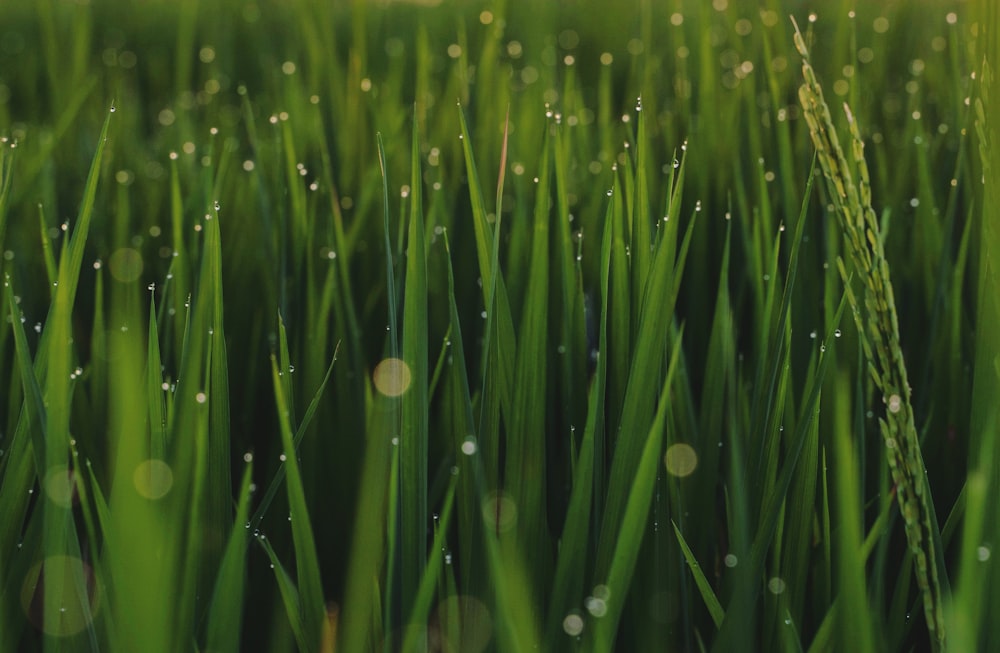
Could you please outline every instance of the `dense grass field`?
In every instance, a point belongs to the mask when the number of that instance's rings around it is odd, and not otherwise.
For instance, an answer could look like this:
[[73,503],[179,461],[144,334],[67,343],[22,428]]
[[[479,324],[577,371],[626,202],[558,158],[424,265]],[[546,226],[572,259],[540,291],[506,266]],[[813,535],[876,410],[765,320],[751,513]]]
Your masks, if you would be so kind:
[[4,0],[0,13],[0,652],[339,651],[1000,651],[1000,565],[998,411],[1000,392],[1000,115],[996,98],[1000,16],[994,0],[727,0],[377,1],[357,0]]

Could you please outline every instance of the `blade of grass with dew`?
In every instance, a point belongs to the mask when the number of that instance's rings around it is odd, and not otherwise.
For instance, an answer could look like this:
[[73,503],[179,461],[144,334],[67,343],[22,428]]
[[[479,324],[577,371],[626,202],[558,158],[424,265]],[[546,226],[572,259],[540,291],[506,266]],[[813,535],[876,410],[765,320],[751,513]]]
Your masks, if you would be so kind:
[[[69,452],[70,430],[72,331],[71,318],[75,301],[84,247],[92,218],[102,155],[114,106],[106,117],[84,190],[76,225],[69,243],[60,256],[57,286],[46,320],[40,351],[45,350],[43,392],[46,408],[44,466],[35,471],[45,487],[58,475],[65,474]],[[60,556],[79,557],[79,544],[76,531],[72,526],[70,502],[53,500],[44,503],[33,517],[40,517],[43,523],[41,547],[46,564]],[[46,640],[60,633],[60,596],[70,592],[86,597],[87,593],[78,574],[67,580],[63,574],[56,573],[51,580],[46,575],[46,589],[43,607],[43,628]]]
[[[846,104],[845,109],[851,136],[851,163],[842,150],[821,88],[811,66],[809,52],[796,25],[795,44],[802,58],[803,83],[799,90],[799,97],[838,218],[852,265],[864,283],[863,305],[857,302],[852,291],[848,293],[874,381],[888,407],[886,419],[880,420],[886,455],[897,490],[897,499],[904,518],[906,538],[914,557],[914,569],[923,598],[925,617],[935,651],[945,647],[943,602],[947,589],[946,571],[940,564],[940,537],[928,480],[925,473],[910,397],[911,393],[899,341],[899,327],[891,280],[878,225],[872,205],[869,175],[858,125]],[[851,288],[842,264],[841,273],[846,287]],[[857,186],[852,169],[858,173]]]
[[[872,622],[873,614],[868,603],[861,531],[863,515],[860,509],[861,487],[850,427],[839,419],[834,435],[835,441],[834,474],[838,529],[835,552],[836,576],[839,582],[838,600],[840,607],[837,612],[839,637],[838,649],[848,647],[861,653],[879,650]],[[841,385],[846,385],[846,380],[842,379]]]
[[[398,441],[402,427],[402,403],[399,390],[403,385],[403,368],[400,364],[400,339],[397,304],[397,282],[394,271],[393,248],[391,238],[388,168],[382,133],[376,132],[376,142],[380,173],[383,222],[383,235],[386,269],[387,321],[387,347],[391,366],[385,387],[380,387],[379,379],[375,379],[377,393],[384,395],[389,413],[388,422],[393,444],[390,466],[390,493],[387,530],[389,555],[384,607],[385,613],[384,626],[390,630],[382,635],[392,638],[395,632],[403,628],[404,606],[401,602],[402,597],[396,588],[401,586],[404,569],[402,558],[405,548],[401,540],[402,534],[402,484],[400,476]],[[388,647],[396,646],[389,638]],[[420,564],[424,565],[425,557],[420,559]]]
[[385,599],[382,605],[382,622],[384,629],[381,635],[383,650],[390,650],[399,647],[403,632],[407,628],[400,594],[401,580],[404,569],[402,559],[406,552],[401,539],[401,525],[402,519],[401,508],[402,498],[400,484],[400,456],[398,442],[398,436],[394,436],[388,477],[388,501],[385,510],[386,551],[381,594]]
[[246,584],[245,571],[249,532],[246,526],[249,510],[252,464],[247,464],[245,468],[234,522],[220,564],[211,600],[208,607],[205,643],[206,650],[211,651],[237,653],[240,649],[242,615]]
[[72,301],[75,297],[84,253],[84,248],[89,232],[93,215],[104,150],[107,142],[110,124],[116,108],[112,105],[101,130],[89,172],[85,184],[76,221],[72,234],[60,258],[59,273],[59,288],[65,288],[65,296],[70,303],[66,308],[72,311]]
[[413,613],[422,577],[426,575],[427,556],[428,500],[427,496],[429,419],[428,388],[428,289],[426,251],[422,200],[422,179],[417,124],[414,120],[412,133],[410,214],[407,240],[402,343],[404,370],[409,370],[409,387],[402,387],[402,426],[400,434],[400,497],[402,552],[402,567],[401,606],[405,613]]
[[54,290],[57,279],[57,273],[56,262],[51,242],[48,236],[48,227],[45,221],[43,205],[39,203],[39,224],[43,259],[47,276],[48,284],[50,288],[50,301],[54,294]]
[[[795,498],[794,505],[790,502],[786,504],[784,523],[782,530],[783,542],[780,566],[780,573],[786,589],[779,597],[789,620],[795,624],[801,624],[809,599],[806,590],[812,567],[814,548],[812,544],[816,494],[820,461],[820,417],[815,414],[805,440],[797,469],[793,477],[790,496]],[[781,629],[780,618],[776,622]]]
[[[479,559],[470,557],[472,552],[483,551],[482,567],[486,572],[495,597],[497,636],[500,650],[521,651],[539,650],[541,640],[537,614],[532,608],[532,584],[527,575],[520,551],[515,547],[502,548],[500,510],[504,509],[502,502],[492,506],[491,501],[501,502],[504,496],[489,491],[491,481],[486,468],[489,462],[476,447],[471,455],[463,448],[476,442],[475,436],[463,438],[458,432],[458,448],[463,454],[460,460],[459,475],[466,478],[459,489],[460,494],[467,493],[462,503],[466,512],[459,514],[459,535],[472,541],[473,545],[460,560],[460,564],[469,564],[462,561],[470,560],[469,569],[479,569]],[[461,331],[455,299],[454,277],[449,264],[449,286],[451,319],[456,375],[452,410],[458,413],[455,424],[465,423],[470,433],[474,425],[461,341]],[[479,629],[485,626],[477,615],[475,622],[463,624],[463,629]],[[470,587],[477,587],[477,581],[471,580]]]
[[444,423],[453,433],[453,448],[460,482],[456,491],[458,504],[458,566],[468,574],[465,591],[475,596],[480,595],[487,582],[487,570],[485,556],[481,555],[481,542],[486,527],[481,503],[485,490],[480,487],[482,473],[477,471],[477,465],[484,466],[484,462],[476,460],[476,456],[481,456],[475,429],[474,411],[469,388],[468,371],[456,298],[455,280],[451,262],[451,253],[448,232],[444,231],[444,238],[448,284],[449,320],[450,339],[449,344],[451,360],[448,377],[448,390],[444,399],[448,416]]
[[789,356],[786,331],[791,318],[791,309],[796,282],[799,272],[799,258],[806,225],[805,221],[812,194],[813,183],[816,176],[816,160],[814,156],[807,179],[805,192],[800,203],[800,210],[790,249],[785,283],[777,315],[777,321],[769,341],[765,341],[766,351],[762,353],[756,373],[755,391],[752,404],[751,426],[759,453],[756,461],[752,468],[755,501],[763,501],[766,495],[763,483],[770,478],[763,471],[771,461],[764,452],[767,434],[774,432],[777,391],[784,365]]
[[275,576],[282,602],[285,608],[290,628],[300,651],[305,652],[317,650],[318,641],[314,642],[311,633],[308,633],[304,624],[300,596],[293,580],[274,551],[270,542],[266,538],[257,540],[266,553]]
[[279,312],[277,327],[278,343],[277,352],[277,360],[280,380],[282,384],[282,389],[289,412],[289,424],[294,429],[296,425],[295,411],[294,407],[293,380],[290,373],[294,369],[291,362],[286,327],[282,316]]
[[311,520],[307,507],[290,423],[288,406],[284,393],[276,359],[272,355],[272,373],[276,405],[283,448],[285,454],[286,484],[289,505],[292,516],[291,527],[295,555],[297,576],[304,633],[309,651],[316,650],[322,634],[325,612],[319,564],[313,536]]
[[[13,178],[14,164],[15,157],[10,146],[4,147],[0,145],[0,251],[5,251],[5,241],[7,226],[10,196]],[[2,263],[0,263],[0,270],[2,270]]]
[[[586,361],[589,354],[587,344],[584,286],[575,257],[571,226],[575,216],[571,214],[569,176],[571,161],[570,140],[557,120],[553,147],[554,189],[556,200],[556,211],[554,244],[553,287],[557,291],[559,309],[550,316],[550,332],[558,344],[557,351],[562,353],[558,359],[560,391],[558,397],[563,423],[572,425],[580,418],[581,410],[577,381],[586,369]],[[582,240],[582,229],[577,235]]]
[[338,651],[364,651],[376,646],[384,636],[381,620],[381,600],[377,584],[386,549],[385,511],[388,491],[391,485],[387,480],[391,470],[392,447],[391,440],[395,433],[395,416],[386,397],[378,395],[373,398],[367,420],[368,434],[360,478],[360,484],[351,545],[351,564],[348,569],[341,620],[338,629]]
[[611,361],[609,369],[607,411],[611,426],[607,434],[607,452],[613,452],[620,429],[616,428],[622,419],[623,406],[627,395],[630,364],[635,343],[632,336],[635,328],[632,317],[633,309],[630,299],[629,258],[627,251],[626,223],[627,219],[622,192],[615,173],[615,186],[609,189],[610,197],[607,217],[612,223],[612,232],[610,274],[609,313],[613,322],[609,325],[609,356]]
[[[720,462],[724,437],[725,402],[729,400],[726,383],[735,357],[736,341],[732,303],[729,291],[732,225],[730,220],[726,226],[726,234],[722,252],[714,314],[709,332],[708,349],[704,366],[704,376],[701,385],[702,398],[697,421],[688,432],[699,432],[697,474],[688,481],[692,486],[691,497],[709,497],[713,495],[720,480]],[[691,542],[699,552],[719,535],[707,528],[693,532],[689,531]],[[684,362],[682,358],[678,381],[687,383]]]
[[541,150],[534,211],[530,266],[520,328],[516,362],[512,413],[510,417],[506,451],[505,492],[517,507],[516,541],[528,566],[528,574],[535,586],[535,611],[541,611],[544,599],[540,590],[548,586],[550,575],[550,542],[547,517],[546,466],[546,398],[549,286],[551,139],[547,135]]
[[162,366],[156,321],[155,301],[151,296],[147,344],[146,373],[146,390],[150,429],[150,440],[149,453],[151,459],[162,460],[166,457],[168,428],[164,400],[164,393],[162,375]]
[[632,198],[632,223],[630,241],[631,301],[636,316],[642,304],[647,277],[649,273],[653,239],[649,201],[650,195],[648,176],[650,165],[650,150],[652,143],[647,133],[646,112],[642,112],[642,99],[638,98],[636,106],[638,117],[634,190]]
[[[588,395],[588,409],[586,426],[575,465],[575,469],[567,514],[560,539],[547,616],[546,650],[558,650],[562,634],[564,616],[582,593],[586,571],[585,567],[590,542],[589,533],[592,519],[599,520],[599,516],[593,513],[593,497],[598,491],[595,487],[596,470],[604,468],[604,462],[597,454],[597,433],[604,429],[605,390],[608,364],[607,356],[599,355]],[[598,351],[605,352],[607,347],[608,303],[612,234],[612,220],[605,220],[602,240],[600,278],[602,295]]]
[[496,227],[490,226],[474,157],[468,126],[463,112],[460,106],[459,115],[466,170],[480,272],[483,283],[483,298],[487,313],[486,345],[484,355],[483,418],[487,421],[479,430],[480,443],[487,458],[487,471],[499,463],[499,415],[501,410],[507,415],[512,415],[513,384],[516,355],[515,333],[505,283],[499,269],[498,255],[499,243],[495,230],[500,226],[500,215],[496,216]]
[[612,649],[631,580],[638,560],[639,552],[645,530],[659,464],[666,425],[670,391],[677,364],[682,334],[679,334],[675,342],[658,401],[655,416],[649,428],[638,463],[634,470],[617,535],[613,547],[613,555],[605,577],[606,597],[594,597],[594,601],[603,601],[606,612],[602,615],[598,614],[586,643],[589,651],[607,651]]
[[[673,268],[669,269],[665,266],[675,255],[666,253],[665,241],[661,241],[654,253],[646,294],[638,328],[635,351],[642,352],[632,360],[619,427],[619,437],[615,439],[613,456],[603,520],[601,524],[597,558],[596,577],[600,578],[608,573],[628,496],[628,492],[644,447],[642,433],[648,429],[653,417],[655,396],[648,386],[649,379],[657,378],[666,348],[666,339],[663,334],[667,333],[680,285],[680,280],[696,222],[696,212],[689,223]],[[612,257],[612,282],[615,271]],[[613,322],[612,326],[620,327],[620,322]],[[612,285],[612,294],[618,290]]]
[[[176,264],[171,267],[173,292],[170,304],[176,315],[185,315],[188,301],[192,292],[192,282],[189,264],[191,257],[187,250],[184,236],[185,232],[184,207],[179,171],[176,159],[170,159],[170,208],[173,257]],[[166,340],[166,352],[182,359],[183,345],[185,338],[183,331],[178,330],[169,334],[173,338]],[[272,239],[266,239],[269,244]]]
[[[15,357],[23,389],[24,401],[24,410],[18,422],[18,431],[22,430],[21,423],[24,422],[23,430],[29,434],[33,457],[24,457],[25,463],[33,461],[38,470],[44,469],[44,462],[46,458],[47,426],[47,411],[42,389],[34,370],[24,327],[15,303],[14,294],[7,295],[10,320],[14,334]],[[0,550],[6,553],[6,547]],[[14,521],[20,524],[20,519]],[[6,502],[5,506],[12,505]]]
[[20,550],[24,544],[19,542],[37,470],[45,469],[45,409],[42,393],[33,370],[23,326],[16,310],[13,293],[7,294],[12,328],[14,332],[16,361],[24,391],[24,404],[10,441],[0,480],[0,500],[5,508],[5,518],[11,527],[0,530],[0,561],[4,569],[12,570],[0,582],[0,642],[4,646],[3,650],[16,650],[21,633],[20,606],[15,598],[20,592],[20,587],[15,587],[13,570],[17,568],[18,559],[26,560]]
[[427,565],[414,599],[402,648],[403,653],[426,650],[426,642],[420,634],[426,632],[423,628],[428,619],[431,606],[444,563],[447,536],[453,512],[455,495],[458,482],[457,477],[453,477],[445,495],[440,516]]
[[[115,326],[108,332],[108,358],[116,362],[108,378],[108,436],[116,453],[109,470],[106,521],[102,523],[104,542],[100,562],[115,589],[109,605],[117,624],[117,644],[124,648],[140,647],[151,652],[163,653],[188,643],[197,610],[193,597],[168,610],[162,607],[161,596],[182,594],[193,587],[201,551],[190,543],[201,540],[200,503],[187,510],[188,488],[197,485],[198,475],[169,455],[164,461],[150,458],[151,445],[144,335],[139,280],[117,281],[111,286],[108,310],[109,322]],[[192,439],[196,443],[205,430],[198,410],[190,407]],[[195,551],[188,564],[180,564],[182,550]],[[199,405],[193,390],[185,399],[193,405]],[[95,497],[99,523],[103,501]],[[98,498],[98,485],[91,492]],[[153,641],[142,643],[147,636]]]
[[704,604],[717,628],[721,625],[725,615],[724,611],[701,567],[676,524],[672,522],[673,529],[687,565],[691,572]]
[[[297,450],[319,407],[323,394],[330,379],[337,359],[337,349],[327,369],[326,374],[313,397],[294,436],[294,445]],[[263,496],[250,521],[253,528],[258,528],[272,502],[274,497],[280,489],[285,477],[286,471],[285,466],[280,466]]]
[[[202,540],[192,545],[204,567],[194,572],[196,595],[210,596],[212,579],[208,571],[217,568],[225,541],[218,529],[229,522],[232,517],[228,364],[223,321],[222,252],[218,202],[213,201],[213,205],[206,214],[203,231],[205,237],[197,280],[196,307],[193,313],[191,338],[197,342],[192,354],[200,354],[200,361],[193,358],[191,362],[198,370],[194,376],[201,381],[200,393],[195,391],[195,400],[207,404],[207,421],[205,425],[204,441],[200,443],[199,465],[204,464],[204,474],[196,479],[194,499],[203,513],[195,529],[208,527]],[[199,619],[202,605],[194,618]]]
[[[820,352],[814,375],[806,380],[804,399],[799,408],[800,414],[794,434],[786,451],[782,467],[769,496],[763,502],[747,563],[737,566],[733,595],[725,609],[726,615],[712,648],[713,652],[730,650],[739,641],[745,641],[749,633],[741,632],[746,626],[748,616],[754,613],[760,590],[759,583],[768,550],[773,540],[782,508],[786,500],[811,424],[817,413],[822,385],[827,367],[835,349],[832,329],[826,341],[832,344]],[[848,301],[845,292],[833,321],[835,325],[839,323]]]

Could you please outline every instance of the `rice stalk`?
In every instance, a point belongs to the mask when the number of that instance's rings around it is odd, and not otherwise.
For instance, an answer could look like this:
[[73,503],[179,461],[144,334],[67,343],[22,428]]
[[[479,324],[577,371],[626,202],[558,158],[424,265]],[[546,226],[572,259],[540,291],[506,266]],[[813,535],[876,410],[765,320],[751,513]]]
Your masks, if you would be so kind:
[[850,160],[841,147],[823,92],[810,62],[810,54],[796,23],[794,43],[802,58],[803,83],[799,89],[799,97],[846,246],[851,265],[862,286],[859,295],[852,289],[851,278],[842,259],[838,263],[861,339],[870,375],[882,395],[887,411],[879,423],[898,504],[904,519],[906,537],[913,556],[916,575],[922,596],[927,625],[935,650],[944,650],[946,643],[943,604],[944,572],[940,570],[936,548],[940,537],[914,419],[910,387],[900,345],[898,320],[889,269],[876,215],[873,209],[869,174],[864,155],[864,143],[856,120],[846,102],[844,108],[850,132]]

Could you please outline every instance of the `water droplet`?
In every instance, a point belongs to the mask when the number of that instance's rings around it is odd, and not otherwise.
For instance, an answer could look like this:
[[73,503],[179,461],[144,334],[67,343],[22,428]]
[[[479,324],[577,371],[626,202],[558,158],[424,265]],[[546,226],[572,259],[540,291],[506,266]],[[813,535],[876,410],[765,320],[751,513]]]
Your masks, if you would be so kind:
[[220,204],[218,200],[217,199],[214,203],[214,207],[215,211],[219,211],[221,207],[220,208]]
[[110,112],[112,113],[116,112],[116,107],[113,103],[110,107]]
[[834,336],[839,339],[842,335],[842,333],[840,329],[836,329],[834,332]]

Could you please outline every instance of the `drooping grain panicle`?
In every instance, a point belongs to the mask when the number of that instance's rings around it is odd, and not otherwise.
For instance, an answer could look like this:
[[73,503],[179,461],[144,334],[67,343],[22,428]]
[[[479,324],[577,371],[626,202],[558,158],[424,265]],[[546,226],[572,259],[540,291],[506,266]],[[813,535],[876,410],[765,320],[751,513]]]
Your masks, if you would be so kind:
[[[842,149],[821,87],[817,80],[803,36],[795,23],[794,43],[802,57],[803,83],[799,89],[799,97],[847,250],[849,262],[837,261],[847,291],[872,379],[882,394],[887,410],[879,424],[900,510],[904,518],[906,537],[913,556],[916,575],[923,599],[925,615],[932,642],[939,651],[945,649],[945,637],[942,587],[945,581],[936,552],[940,539],[928,482],[926,477],[911,405],[911,393],[899,340],[899,329],[888,264],[879,235],[879,226],[872,206],[869,174],[864,155],[864,144],[857,121],[846,104],[844,108],[851,136],[850,157]],[[854,279],[860,288],[851,288]],[[848,272],[848,263],[853,269],[853,275]]]

